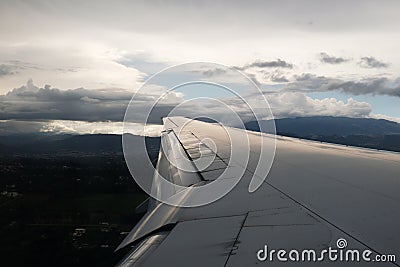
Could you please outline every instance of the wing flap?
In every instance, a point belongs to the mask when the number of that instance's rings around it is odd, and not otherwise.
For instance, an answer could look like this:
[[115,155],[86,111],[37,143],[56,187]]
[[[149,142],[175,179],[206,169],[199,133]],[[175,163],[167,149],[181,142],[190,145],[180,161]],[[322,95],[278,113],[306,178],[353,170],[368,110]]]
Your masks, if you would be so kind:
[[214,218],[198,220],[180,222],[142,266],[150,267],[157,266],[197,266],[201,267],[206,266],[224,266],[228,258],[229,254],[243,223],[245,216],[237,216]]

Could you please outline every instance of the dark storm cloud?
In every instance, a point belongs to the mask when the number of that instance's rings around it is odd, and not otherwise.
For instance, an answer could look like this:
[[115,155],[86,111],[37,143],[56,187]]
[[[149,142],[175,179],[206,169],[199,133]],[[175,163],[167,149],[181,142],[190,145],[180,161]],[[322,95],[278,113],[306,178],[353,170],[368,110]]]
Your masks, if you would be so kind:
[[387,78],[370,78],[357,81],[347,81],[335,78],[333,78],[306,73],[295,77],[295,81],[287,85],[283,90],[310,92],[338,91],[355,95],[363,95],[367,94],[376,95],[384,95],[400,97],[400,80],[391,80]]
[[245,70],[251,68],[287,68],[291,69],[295,66],[294,65],[283,60],[279,59],[272,61],[257,61],[250,63],[246,64],[243,66],[236,66],[235,68],[239,69],[240,70]]
[[[106,89],[90,90],[82,88],[67,90],[60,90],[47,85],[43,88],[36,87],[30,79],[26,85],[15,89],[0,97],[0,120],[18,119],[21,120],[72,120],[95,121],[122,121],[128,104],[133,94],[130,91],[121,89]],[[133,117],[138,122],[143,122],[145,118],[141,112],[153,104],[156,99],[154,95],[135,95],[136,100],[134,108],[131,110],[138,115]],[[158,124],[160,121],[160,117],[173,107],[173,105],[161,104],[152,112],[157,116],[151,116]],[[172,97],[172,102],[177,100]]]
[[319,54],[320,60],[322,63],[333,64],[339,64],[350,61],[350,59],[339,57],[331,56],[324,52],[322,52]]
[[358,64],[362,67],[367,68],[386,68],[390,65],[384,62],[380,61],[373,57],[362,57]]

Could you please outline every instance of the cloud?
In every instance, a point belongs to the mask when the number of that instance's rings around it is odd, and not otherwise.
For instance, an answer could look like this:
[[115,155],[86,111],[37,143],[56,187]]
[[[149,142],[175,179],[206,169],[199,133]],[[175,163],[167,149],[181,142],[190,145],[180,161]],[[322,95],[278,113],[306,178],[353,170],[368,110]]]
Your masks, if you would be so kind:
[[282,83],[289,82],[289,81],[286,77],[282,75],[283,76],[277,75],[271,75],[270,79],[272,80],[270,81]]
[[0,78],[4,76],[11,75],[15,74],[16,72],[14,67],[10,65],[2,64],[0,66]]
[[259,87],[263,86],[262,85],[262,84],[257,78],[255,74],[249,73],[245,73],[246,76],[250,78],[252,82],[253,82]]
[[270,61],[260,61],[260,60],[250,63],[246,64],[243,66],[236,66],[234,67],[240,70],[245,70],[251,68],[287,68],[291,69],[295,66],[292,64],[280,59],[276,59],[278,60]]
[[373,57],[362,57],[358,64],[362,67],[365,68],[386,68],[390,65],[384,62],[380,61]]
[[335,116],[358,117],[368,117],[373,109],[370,104],[366,102],[360,102],[350,98],[346,102],[340,101],[334,98],[314,99],[302,93],[296,92],[286,92],[288,93],[276,94],[267,94],[266,96],[269,102],[275,118],[290,117],[319,116]]
[[[0,78],[4,78],[0,81],[3,83],[7,83],[7,81],[13,81],[27,75],[33,76],[37,76],[37,73],[44,72],[50,73],[55,76],[62,74],[62,76],[66,76],[83,70],[81,68],[70,66],[53,66],[41,64],[37,64],[23,61],[19,60],[8,60],[3,62],[5,63],[0,64]],[[0,88],[0,93],[3,88]]]
[[141,77],[141,80],[145,80],[147,78],[151,75],[156,73],[172,65],[172,62],[168,63],[153,59],[150,54],[142,53],[138,53],[134,54],[130,53],[131,54],[124,54],[119,57],[115,62],[126,67],[136,69],[142,72],[143,77]]
[[[47,85],[42,88],[36,87],[30,79],[26,85],[12,90],[5,95],[0,96],[0,120],[8,120],[12,119],[25,120],[70,120],[93,121],[123,121],[126,108],[133,95],[131,91],[117,88],[90,90],[82,88],[66,90],[60,90]],[[167,94],[160,105],[156,106],[153,112],[154,118],[150,116],[150,122],[160,123],[160,116],[173,108],[175,104],[182,101],[182,97],[178,94],[172,92]],[[137,113],[136,119],[138,123],[145,121],[146,114],[142,114],[141,111],[153,105],[157,98],[157,94],[135,94],[136,101],[132,111]],[[153,85],[153,91],[165,89]]]
[[269,72],[262,72],[264,73],[264,77],[263,78],[270,81],[278,83],[285,83],[289,82],[289,80],[280,69],[276,69],[276,70]]
[[[122,128],[122,123],[127,106],[133,93],[122,89],[105,89],[89,90],[82,88],[67,90],[60,90],[47,85],[42,88],[36,87],[30,79],[26,85],[15,89],[0,97],[0,120],[3,120],[0,131],[8,134],[13,131],[18,132],[77,133],[119,133]],[[344,102],[334,98],[314,99],[306,95],[307,90],[301,91],[291,91],[287,88],[270,93],[264,93],[276,118],[310,116],[336,116],[359,117],[370,117],[372,108],[369,103],[357,101],[351,98]],[[174,110],[176,115],[191,117],[207,117],[214,118],[219,121],[229,122],[229,114],[231,108],[245,121],[254,119],[252,112],[241,100],[231,97],[220,100],[228,106],[224,106],[218,101],[210,101],[210,99],[202,99],[195,101],[184,101],[183,96],[177,93],[170,93],[162,104],[156,107],[150,115],[149,124],[161,124],[160,118],[166,116],[179,104],[179,108]],[[153,91],[135,96],[135,100],[130,107],[129,129],[136,134],[156,135],[160,129],[155,127],[143,131],[143,123],[146,119],[145,110],[152,106],[156,101],[159,94],[158,90],[166,90],[155,86]],[[325,90],[336,90],[334,86],[337,80],[308,74],[297,77],[296,83],[316,87],[321,87]],[[347,84],[347,90],[356,90],[356,87]],[[258,101],[254,98],[247,97],[248,101]],[[376,84],[369,87],[374,89]],[[293,82],[287,85],[293,86]],[[340,88],[344,88],[343,83]]]
[[210,69],[203,71],[203,75],[207,76],[205,77],[209,77],[225,74],[226,72],[226,70],[219,68],[213,68],[215,69]]
[[[123,122],[113,122],[109,121],[101,122],[74,121],[68,120],[33,121],[15,120],[3,120],[0,124],[0,136],[18,134],[30,134],[34,133],[55,134],[120,134],[124,133],[124,126]],[[160,136],[162,129],[162,125],[146,125],[139,123],[132,123],[128,125],[129,133],[136,135],[149,136]]]
[[333,64],[339,64],[350,61],[350,59],[339,57],[331,56],[324,52],[322,52],[318,55],[320,56],[320,60],[322,63]]
[[[357,117],[367,117],[371,114],[372,106],[366,102],[357,101],[351,98],[346,101],[341,101],[334,98],[315,99],[301,92],[277,92],[273,93],[268,93],[264,94],[269,103],[272,112],[275,118],[314,116],[334,116]],[[229,120],[229,115],[230,111],[226,108],[220,102],[207,100],[205,103],[198,102],[183,104],[177,112],[176,115],[191,117],[201,116],[214,118],[218,121]],[[232,98],[222,100],[227,106],[233,110],[245,121],[254,120],[253,112],[256,112],[259,117],[263,118],[268,115],[265,109],[256,110],[249,110],[248,106],[240,100],[236,98]],[[250,105],[259,107],[261,106],[259,100],[262,100],[259,95],[246,95],[245,98]]]
[[[144,75],[155,73],[163,68],[159,63],[176,63],[201,60],[242,66],[250,59],[262,59],[252,64],[246,64],[261,67],[294,68],[307,73],[311,68],[306,65],[310,58],[322,51],[338,55],[334,53],[359,54],[361,45],[364,51],[369,51],[378,58],[388,58],[396,52],[395,45],[399,40],[397,35],[399,18],[394,12],[400,3],[391,3],[378,8],[378,4],[367,1],[338,4],[335,8],[327,10],[326,5],[319,3],[294,5],[287,2],[255,2],[251,4],[232,2],[228,7],[222,3],[215,3],[211,1],[199,3],[190,1],[184,4],[174,1],[168,4],[150,1],[122,1],[118,4],[111,4],[105,1],[91,1],[84,5],[74,5],[67,1],[59,1],[50,5],[43,1],[39,1],[35,4],[20,5],[17,0],[1,4],[0,12],[3,26],[0,30],[4,41],[0,45],[0,60],[16,59],[34,64],[19,73],[1,81],[0,89],[5,90],[21,84],[31,77],[41,84],[48,82],[62,89],[79,87],[92,88],[114,87],[131,88]],[[352,64],[343,64],[346,68],[343,72],[362,75],[369,70],[358,68]],[[395,57],[391,57],[394,67],[398,67]],[[373,42],[367,40],[379,40],[379,47]],[[65,69],[65,74],[55,69]],[[357,32],[357,41],[353,39]],[[356,12],[361,8],[364,12]],[[329,69],[331,75],[333,70]]]
[[33,70],[48,71],[52,71],[61,73],[76,72],[80,70],[81,68],[76,67],[72,66],[53,66],[41,64],[37,64],[29,62],[27,62],[19,60],[8,60],[10,61],[6,61],[6,65],[5,66],[11,69],[22,71],[23,70]]
[[369,78],[353,81],[346,81],[341,79],[322,76],[318,76],[314,74],[305,73],[300,75],[295,76],[295,81],[290,83],[281,90],[286,91],[315,92],[337,91],[357,95],[363,95],[367,94],[376,95],[384,95],[400,97],[400,79],[390,80],[384,77],[376,78]]
[[[57,134],[61,133],[78,134],[119,134],[128,133],[125,131],[124,133],[124,126],[123,122],[96,122],[76,121],[54,120],[47,122],[42,122],[41,124],[40,132]],[[131,134],[146,136],[160,136],[162,129],[162,125],[146,125],[139,123],[131,123],[129,126],[125,125],[125,129],[129,128]]]

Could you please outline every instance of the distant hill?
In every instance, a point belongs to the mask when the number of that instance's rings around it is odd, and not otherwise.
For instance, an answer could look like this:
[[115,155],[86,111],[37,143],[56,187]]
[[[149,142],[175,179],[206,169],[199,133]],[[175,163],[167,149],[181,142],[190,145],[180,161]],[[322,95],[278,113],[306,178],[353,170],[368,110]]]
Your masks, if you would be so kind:
[[[364,147],[396,151],[400,151],[400,124],[391,121],[361,118],[331,117],[304,117],[296,118],[277,119],[275,122],[278,134],[282,135],[334,143]],[[89,154],[114,153],[122,153],[122,135],[99,134],[87,135],[51,135],[45,134],[24,134],[4,136],[0,136],[0,154],[6,155],[11,153],[46,154],[84,153]],[[159,150],[160,138],[154,137],[147,137],[146,143],[152,157],[156,158]],[[260,131],[256,122],[250,122],[245,125],[247,129],[255,131]],[[133,135],[126,136],[133,143],[132,147],[136,147],[135,142],[141,142],[143,138]],[[263,121],[262,123],[270,124],[272,121]],[[135,153],[134,148],[132,153]]]
[[[281,135],[301,138],[332,143],[347,145],[370,148],[400,152],[400,124],[392,121],[363,118],[331,117],[300,117],[298,118],[292,118],[276,119],[275,122],[277,134]],[[259,131],[259,127],[257,122],[249,122],[245,125],[248,130]],[[271,125],[271,121],[261,121],[266,126]]]
[[[18,137],[12,136],[6,136],[0,139],[0,153],[8,153],[12,152],[19,153],[47,154],[68,153],[76,152],[81,153],[122,153],[122,135],[100,134],[93,134],[91,135],[64,135],[50,136],[39,138],[35,135],[19,135]],[[147,137],[146,142],[150,150],[158,151],[160,138],[152,137]],[[133,143],[138,142],[142,142],[142,137],[131,135],[126,135]]]
[[353,146],[384,150],[400,152],[400,135],[398,134],[396,135],[380,135],[372,136],[356,135],[340,136],[336,135],[332,136],[325,136],[319,135],[307,136],[301,137],[303,138],[312,140],[325,142]]
[[52,141],[63,140],[77,135],[66,134],[62,134],[40,133],[18,133],[16,134],[4,135],[0,135],[0,144],[15,148],[16,147],[21,147],[35,143],[49,142]]
[[[316,117],[306,117],[290,118],[276,119],[275,122],[277,133],[283,135],[290,134],[294,134],[298,136],[323,135],[327,136],[340,135],[338,136],[357,135],[367,135],[371,136],[378,135],[385,135],[400,134],[400,124],[395,122],[380,119],[380,120],[368,118],[329,117],[318,116]],[[260,131],[256,121],[252,121],[245,124],[247,130]],[[264,121],[260,123],[270,123],[270,121]]]

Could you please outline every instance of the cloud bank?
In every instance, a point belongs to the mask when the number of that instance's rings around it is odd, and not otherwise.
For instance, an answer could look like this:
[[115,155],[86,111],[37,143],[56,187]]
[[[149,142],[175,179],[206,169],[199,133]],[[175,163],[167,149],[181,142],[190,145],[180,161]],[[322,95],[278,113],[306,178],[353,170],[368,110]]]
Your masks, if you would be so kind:
[[280,118],[293,117],[316,116],[334,116],[357,117],[367,117],[371,114],[372,108],[370,104],[366,102],[360,102],[350,98],[346,102],[340,101],[334,98],[314,99],[302,93],[296,92],[286,92],[288,93],[276,94],[270,94],[266,95],[267,99],[269,102],[275,117]]
[[[67,90],[52,89],[48,84],[42,88],[36,87],[30,79],[27,84],[0,97],[0,120],[58,121],[58,123],[47,124],[49,132],[55,129],[62,129],[63,125],[66,132],[70,128],[79,128],[81,132],[87,126],[86,122],[97,122],[118,123],[122,122],[126,108],[132,96],[132,92],[121,89],[106,89],[90,90],[82,88]],[[368,117],[372,109],[370,104],[349,98],[347,102],[339,101],[335,98],[315,99],[308,96],[303,92],[283,91],[265,94],[269,102],[275,117],[289,117],[322,115],[331,116]],[[167,95],[162,105],[157,106],[150,117],[149,123],[161,123],[161,117],[167,116],[177,104],[181,104],[178,115],[193,117],[200,115],[224,118],[226,110],[219,102],[189,102],[189,105],[185,105],[183,96],[177,93]],[[143,111],[155,102],[154,95],[149,94],[145,95],[136,95],[132,110],[136,114],[130,123],[143,123],[146,119]],[[247,109],[243,107],[243,103],[235,101],[225,100],[227,104],[244,117],[250,117]],[[316,86],[321,86],[320,78],[308,75],[298,77],[299,82]],[[74,123],[69,124],[65,121],[80,121],[84,124]],[[96,124],[99,128],[103,128],[103,124]],[[348,86],[349,90],[356,87]],[[332,89],[332,85],[325,85]],[[163,90],[161,87],[154,90]]]
[[385,95],[389,96],[400,97],[400,79],[391,80],[385,77],[373,78],[369,78],[353,81],[346,81],[341,79],[322,76],[318,76],[314,74],[306,73],[300,75],[296,75],[294,81],[286,85],[282,90],[285,91],[312,92],[325,92],[334,91],[356,95]]
[[[60,90],[47,85],[42,88],[36,87],[30,79],[26,85],[15,89],[0,97],[0,120],[18,119],[21,120],[66,120],[89,121],[123,121],[126,108],[134,93],[128,90],[115,88],[105,89],[90,90],[82,88],[66,90]],[[172,109],[174,105],[182,101],[181,96],[172,92],[165,96],[162,104],[156,107],[154,111],[154,121],[150,117],[150,122],[155,122],[159,123],[161,114],[165,113]],[[137,118],[138,122],[145,121],[144,115],[139,112],[155,102],[156,95],[146,94],[136,94],[135,110],[137,110]],[[165,89],[154,86],[154,91]]]

